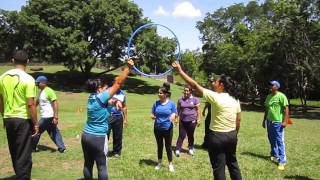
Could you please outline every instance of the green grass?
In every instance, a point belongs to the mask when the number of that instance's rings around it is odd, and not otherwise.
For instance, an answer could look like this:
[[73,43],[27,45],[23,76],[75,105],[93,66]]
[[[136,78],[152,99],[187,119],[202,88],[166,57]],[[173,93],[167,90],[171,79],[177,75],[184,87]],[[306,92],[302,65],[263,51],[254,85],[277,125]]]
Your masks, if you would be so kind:
[[[318,107],[320,107],[320,101],[308,100],[307,101],[307,106]],[[301,106],[301,102],[300,99],[290,99],[290,104],[298,106]]]
[[[163,84],[159,81],[140,77],[130,77],[125,87],[128,97],[129,126],[124,130],[123,149],[123,153],[120,159],[109,158],[108,163],[108,171],[110,179],[212,179],[211,167],[207,152],[201,149],[197,148],[195,152],[195,157],[193,158],[184,153],[180,158],[174,157],[173,161],[176,169],[176,173],[168,173],[166,155],[164,150],[164,167],[159,171],[154,170],[153,162],[157,162],[156,148],[156,144],[153,132],[153,121],[149,118],[152,104],[157,98],[157,87]],[[265,130],[261,127],[262,113],[253,111],[243,111],[242,116],[242,121],[239,136],[237,156],[242,174],[245,180],[268,179],[320,179],[320,158],[319,154],[320,150],[320,118],[314,119],[299,118],[294,121],[294,125],[290,126],[286,129],[286,145],[288,161],[288,165],[285,171],[281,172],[277,170],[276,165],[272,163],[267,159],[269,150],[269,145],[267,141]],[[52,152],[50,149],[38,152],[33,154],[33,161],[32,178],[39,180],[47,179],[50,180],[61,179],[72,180],[82,178],[83,158],[79,135],[81,136],[82,129],[86,116],[85,107],[88,94],[84,93],[71,93],[67,91],[57,91],[60,108],[60,128],[66,145],[68,149],[67,153],[61,154],[57,152]],[[4,128],[0,128],[0,179],[14,175],[8,150],[6,137]],[[198,146],[203,142],[204,128],[204,122],[200,127],[196,129],[195,136],[195,142]],[[44,133],[39,144],[55,149],[56,147],[51,141],[46,133]],[[182,87],[172,85],[172,98],[175,102],[182,93]],[[58,66],[45,67],[45,72],[53,73],[65,69]],[[172,145],[175,146],[178,134],[178,128],[174,127],[174,136]],[[1,74],[7,67],[0,67]],[[112,149],[112,143],[109,143],[109,148]],[[96,170],[95,171],[95,177],[97,177]],[[186,149],[186,141],[184,146]]]

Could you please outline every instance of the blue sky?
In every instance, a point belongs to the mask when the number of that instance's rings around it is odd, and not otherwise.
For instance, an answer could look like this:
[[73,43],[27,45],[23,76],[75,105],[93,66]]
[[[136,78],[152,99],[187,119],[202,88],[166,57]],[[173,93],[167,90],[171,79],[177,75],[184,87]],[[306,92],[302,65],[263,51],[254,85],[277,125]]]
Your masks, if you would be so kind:
[[[133,0],[143,11],[144,16],[149,18],[154,22],[164,25],[170,28],[175,33],[179,40],[182,49],[192,49],[201,48],[201,42],[199,39],[200,34],[196,27],[196,22],[202,20],[208,12],[212,12],[217,9],[221,7],[227,7],[233,4],[238,3],[242,3],[247,4],[248,0]],[[21,6],[26,4],[26,0],[0,0],[0,8],[7,10],[20,10]]]

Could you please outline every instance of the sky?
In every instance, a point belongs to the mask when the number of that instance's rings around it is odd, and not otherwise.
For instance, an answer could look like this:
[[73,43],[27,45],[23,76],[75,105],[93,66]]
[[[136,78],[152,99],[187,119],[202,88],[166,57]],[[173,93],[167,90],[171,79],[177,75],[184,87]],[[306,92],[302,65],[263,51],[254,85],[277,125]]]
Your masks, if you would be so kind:
[[[250,0],[131,0],[139,6],[143,11],[144,17],[148,17],[150,19],[154,22],[165,26],[169,28],[174,32],[178,39],[182,50],[188,49],[193,50],[199,48],[201,49],[202,44],[200,40],[200,33],[196,27],[196,23],[203,20],[205,16],[208,12],[212,13],[217,9],[221,7],[227,7],[236,3],[242,3],[247,4]],[[21,7],[26,4],[26,0],[0,0],[0,9],[9,10],[20,10]]]

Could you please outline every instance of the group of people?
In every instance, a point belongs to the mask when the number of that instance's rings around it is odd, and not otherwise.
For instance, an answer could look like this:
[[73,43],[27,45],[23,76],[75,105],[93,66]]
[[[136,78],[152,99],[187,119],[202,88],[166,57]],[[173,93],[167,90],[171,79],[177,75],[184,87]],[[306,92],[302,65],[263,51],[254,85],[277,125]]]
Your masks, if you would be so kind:
[[[206,89],[186,74],[178,63],[174,62],[172,66],[187,84],[184,88],[183,95],[178,101],[177,106],[171,99],[170,85],[166,83],[159,88],[158,95],[159,99],[153,105],[151,111],[151,117],[154,121],[154,134],[157,146],[158,162],[155,169],[161,169],[163,149],[164,142],[169,164],[169,171],[175,172],[172,160],[172,152],[171,148],[173,132],[173,125],[177,118],[179,119],[179,135],[176,145],[175,153],[179,158],[183,141],[188,135],[188,154],[194,155],[194,130],[200,123],[200,101],[192,95],[193,89],[207,101],[205,108],[210,112],[206,119],[206,129],[205,142],[202,146],[207,148],[212,168],[213,176],[215,180],[225,179],[225,166],[228,167],[231,179],[242,179],[236,156],[237,136],[240,128],[241,110],[238,92],[235,83],[230,77],[223,75],[211,82],[212,89]],[[31,179],[32,160],[31,153],[35,150],[41,134],[45,129],[58,147],[58,151],[63,153],[66,149],[59,130],[57,126],[58,122],[58,107],[57,98],[53,90],[47,86],[48,79],[41,75],[36,80],[24,71],[29,60],[27,53],[21,49],[14,53],[12,60],[15,68],[4,73],[0,77],[0,110],[6,130],[9,148],[16,179]],[[98,169],[98,179],[108,179],[107,163],[108,141],[111,128],[113,132],[113,154],[117,157],[121,155],[122,143],[122,129],[128,122],[125,93],[120,89],[134,64],[133,60],[129,59],[127,65],[117,77],[111,86],[99,78],[88,80],[86,85],[89,93],[87,108],[87,119],[82,133],[81,142],[84,158],[84,165],[83,172],[85,179],[92,179],[92,172],[95,161]],[[284,140],[284,129],[287,125],[289,118],[288,100],[284,94],[278,91],[281,84],[277,81],[270,81],[270,88],[271,92],[267,97],[265,102],[266,112],[261,126],[266,127],[271,148],[270,159],[278,163],[278,169],[284,170],[286,163]],[[40,122],[38,124],[36,106],[40,106]],[[37,98],[36,85],[41,90]]]

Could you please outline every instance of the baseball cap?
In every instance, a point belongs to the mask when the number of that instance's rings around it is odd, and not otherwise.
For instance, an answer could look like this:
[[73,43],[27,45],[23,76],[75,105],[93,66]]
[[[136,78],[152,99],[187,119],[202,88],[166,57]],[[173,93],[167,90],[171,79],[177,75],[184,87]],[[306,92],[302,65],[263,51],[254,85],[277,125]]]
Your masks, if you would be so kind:
[[48,81],[47,77],[43,76],[38,76],[35,81],[36,83],[43,82],[48,82]]
[[276,87],[280,88],[280,83],[278,81],[274,80],[272,81],[270,81],[270,85],[276,86]]

